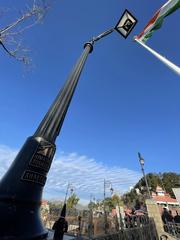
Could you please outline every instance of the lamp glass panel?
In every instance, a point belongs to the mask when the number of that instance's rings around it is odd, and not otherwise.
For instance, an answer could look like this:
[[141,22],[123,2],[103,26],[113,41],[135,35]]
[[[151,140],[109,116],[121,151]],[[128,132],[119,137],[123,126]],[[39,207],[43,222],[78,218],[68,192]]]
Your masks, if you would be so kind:
[[116,26],[115,29],[117,31],[124,37],[126,38],[130,33],[136,24],[137,23],[137,19],[126,9],[123,14]]

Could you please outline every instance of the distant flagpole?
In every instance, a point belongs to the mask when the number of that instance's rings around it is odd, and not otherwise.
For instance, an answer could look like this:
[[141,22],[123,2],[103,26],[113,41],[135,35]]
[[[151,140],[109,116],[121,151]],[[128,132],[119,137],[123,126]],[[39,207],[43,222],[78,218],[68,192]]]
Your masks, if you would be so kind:
[[150,52],[162,62],[177,74],[180,75],[180,67],[179,67],[164,57],[148,46],[141,41],[137,38],[134,38],[134,40]]

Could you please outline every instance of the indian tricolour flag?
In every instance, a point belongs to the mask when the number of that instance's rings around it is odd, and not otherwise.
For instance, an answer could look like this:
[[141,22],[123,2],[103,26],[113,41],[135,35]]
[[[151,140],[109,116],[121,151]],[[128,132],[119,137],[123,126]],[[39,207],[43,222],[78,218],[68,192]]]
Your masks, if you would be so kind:
[[152,18],[145,27],[141,33],[137,36],[135,36],[134,40],[139,43],[139,44],[145,48],[155,56],[162,62],[172,70],[176,72],[179,76],[180,74],[180,67],[179,67],[164,57],[148,46],[146,45],[146,41],[151,37],[154,31],[160,28],[162,24],[165,17],[166,17],[175,11],[179,8],[180,8],[180,0],[170,0],[167,2],[156,12]]
[[179,8],[180,8],[180,0],[170,0],[162,6],[155,14],[153,17],[148,23],[144,29],[137,37],[140,40],[144,42],[145,42],[151,37],[153,32],[161,27],[162,24],[165,17],[166,17],[175,11]]

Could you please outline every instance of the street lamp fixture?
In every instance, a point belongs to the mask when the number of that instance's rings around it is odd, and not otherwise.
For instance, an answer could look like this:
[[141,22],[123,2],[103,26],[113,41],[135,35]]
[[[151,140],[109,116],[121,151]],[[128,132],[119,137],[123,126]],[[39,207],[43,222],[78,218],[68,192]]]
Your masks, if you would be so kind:
[[70,195],[72,195],[74,190],[72,187],[70,190]]
[[[93,43],[110,34],[115,31],[116,31],[121,34],[126,39],[131,32],[137,23],[137,19],[126,9],[123,13],[121,17],[115,27],[108,30],[102,33],[97,36],[92,38],[93,39],[89,41],[89,43]],[[92,48],[90,52],[92,52],[93,49]]]
[[114,188],[113,190],[112,185],[110,189],[111,195],[112,195],[114,191]]
[[144,158],[140,155],[142,154],[138,153],[139,160],[141,167],[144,167]]
[[144,159],[140,159],[140,163],[143,168],[144,165]]
[[139,163],[140,161],[141,168],[145,182],[148,195],[148,198],[151,199],[151,196],[148,184],[146,176],[144,169],[144,161],[145,163],[144,159],[138,151]]
[[64,203],[65,205],[67,201],[68,192],[70,191],[70,195],[72,195],[72,194],[74,190],[74,189],[71,183],[68,183],[65,196]]
[[137,19],[126,9],[122,15],[115,28],[115,30],[119,33],[125,38],[127,38],[130,33],[135,26],[137,22]]

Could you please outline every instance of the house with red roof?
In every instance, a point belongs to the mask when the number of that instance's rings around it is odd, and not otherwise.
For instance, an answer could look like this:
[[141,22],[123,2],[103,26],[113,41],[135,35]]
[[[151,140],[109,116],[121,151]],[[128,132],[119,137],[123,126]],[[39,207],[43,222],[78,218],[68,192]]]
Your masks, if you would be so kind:
[[180,207],[179,202],[174,198],[173,198],[167,193],[159,186],[156,187],[156,192],[152,192],[152,198],[156,201],[160,208],[161,210],[164,207],[166,207],[170,209],[176,209]]

